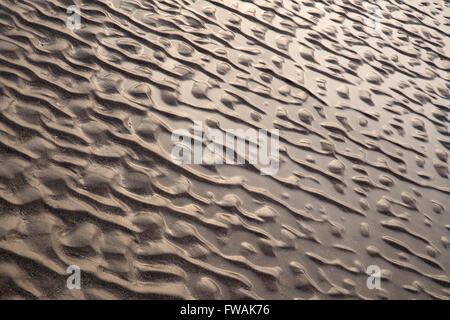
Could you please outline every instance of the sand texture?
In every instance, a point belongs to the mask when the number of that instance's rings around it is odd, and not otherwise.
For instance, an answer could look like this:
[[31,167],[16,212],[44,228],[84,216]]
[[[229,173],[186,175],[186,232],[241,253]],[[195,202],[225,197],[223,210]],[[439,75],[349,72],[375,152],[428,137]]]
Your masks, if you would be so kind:
[[[450,299],[450,184],[449,179],[450,45],[450,5],[448,1],[408,0],[369,1],[347,0],[153,0],[0,0],[0,299]],[[279,129],[280,169],[275,175],[261,175],[259,164],[230,165],[178,164],[171,157],[173,131],[185,128],[191,133],[195,121],[202,121],[203,129]],[[81,13],[81,28],[72,30],[67,25],[67,7],[77,4]],[[67,288],[67,267],[77,265],[81,272],[81,289]],[[380,267],[382,287],[373,289],[367,286],[369,266]],[[377,11],[366,7],[378,3]]]

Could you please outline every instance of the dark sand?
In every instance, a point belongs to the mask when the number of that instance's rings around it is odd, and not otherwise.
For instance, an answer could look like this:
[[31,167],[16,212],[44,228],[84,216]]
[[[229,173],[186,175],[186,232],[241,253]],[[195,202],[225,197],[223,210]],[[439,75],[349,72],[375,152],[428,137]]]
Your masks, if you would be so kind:
[[[449,163],[450,11],[448,1],[379,1],[379,28],[371,29],[365,1],[258,0],[250,1],[207,0],[124,1],[0,0],[0,297],[4,299],[130,299],[178,298],[347,299],[448,299],[450,295],[450,202]],[[281,165],[277,175],[261,177],[257,165],[177,165],[171,161],[171,131],[192,127],[194,119],[222,130],[240,128],[280,129]],[[81,8],[81,30],[66,28],[66,7],[75,4]],[[71,264],[81,268],[81,290],[68,290],[66,269]],[[370,264],[381,268],[381,288],[372,290],[366,286]]]

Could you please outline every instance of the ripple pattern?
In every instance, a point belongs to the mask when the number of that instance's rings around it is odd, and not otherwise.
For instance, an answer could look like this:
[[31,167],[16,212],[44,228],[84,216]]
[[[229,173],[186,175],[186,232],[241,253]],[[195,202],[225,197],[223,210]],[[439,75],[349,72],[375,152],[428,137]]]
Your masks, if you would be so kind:
[[[448,1],[410,0],[361,1],[357,0],[153,0],[1,0],[0,9],[0,299],[450,299],[450,185],[449,181],[450,43],[450,9]],[[171,161],[171,133],[178,129],[191,130],[199,119],[206,129],[279,129],[281,169],[274,176],[261,176],[259,165],[181,165]],[[68,290],[66,269],[70,264],[81,267],[81,290]],[[67,8],[73,4],[81,8],[81,29],[67,29]],[[381,289],[369,290],[367,268],[373,264],[381,268]],[[367,22],[376,19],[376,29]]]

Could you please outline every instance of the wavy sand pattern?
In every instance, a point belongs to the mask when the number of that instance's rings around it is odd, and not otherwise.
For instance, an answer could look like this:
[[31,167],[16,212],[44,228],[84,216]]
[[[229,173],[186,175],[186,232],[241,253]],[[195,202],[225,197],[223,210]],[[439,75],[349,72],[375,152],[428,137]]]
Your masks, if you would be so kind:
[[[0,298],[103,299],[151,298],[320,299],[448,299],[450,295],[450,194],[449,171],[450,8],[448,1],[264,0],[231,1],[219,0],[1,0],[0,13]],[[204,126],[221,129],[280,129],[280,171],[274,176],[260,176],[258,165],[177,165],[171,161],[171,133],[179,128],[192,129],[195,120],[201,120]],[[68,265],[79,265],[82,277],[81,290],[69,290],[66,285]],[[66,28],[67,7],[74,4],[81,8],[81,30]],[[381,289],[368,290],[366,269],[370,264],[381,267]],[[367,25],[374,16],[366,5],[378,4],[377,28]]]

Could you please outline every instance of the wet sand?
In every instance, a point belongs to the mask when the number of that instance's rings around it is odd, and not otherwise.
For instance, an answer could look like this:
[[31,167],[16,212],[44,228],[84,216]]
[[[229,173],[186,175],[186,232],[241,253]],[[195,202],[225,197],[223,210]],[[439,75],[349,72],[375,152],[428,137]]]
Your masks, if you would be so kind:
[[[368,9],[368,1],[316,0],[238,1],[202,0],[131,1],[1,0],[0,9],[0,299],[448,299],[450,295],[450,187],[448,166],[450,93],[450,9],[447,1],[378,1],[379,10]],[[274,176],[261,176],[258,164],[226,165],[175,164],[171,158],[171,133],[179,129],[192,130],[195,121],[202,121],[205,129],[279,129],[280,169]],[[74,4],[81,8],[81,28],[73,31],[66,26],[67,7]],[[66,284],[69,265],[80,266],[81,290],[70,290]],[[381,288],[368,289],[368,266],[378,266],[381,271]]]

